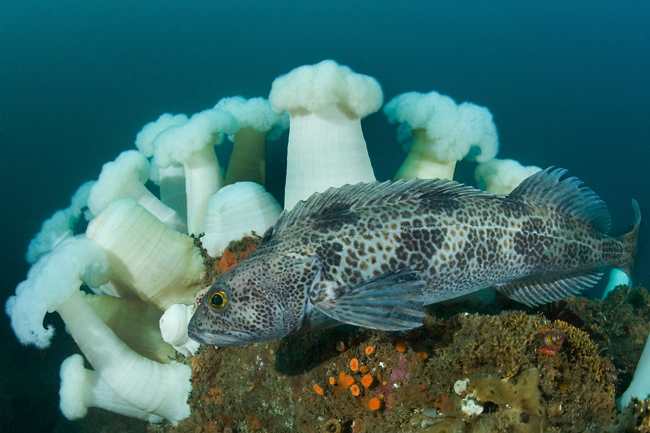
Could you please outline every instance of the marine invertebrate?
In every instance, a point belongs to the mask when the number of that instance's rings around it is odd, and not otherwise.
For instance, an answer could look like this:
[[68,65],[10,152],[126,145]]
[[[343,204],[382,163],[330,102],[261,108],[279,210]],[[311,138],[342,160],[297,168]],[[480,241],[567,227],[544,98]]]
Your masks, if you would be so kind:
[[317,64],[301,66],[275,79],[269,97],[269,102],[276,113],[288,112],[290,119],[290,128],[288,146],[284,209],[292,209],[298,201],[307,199],[312,193],[324,191],[330,187],[361,182],[370,182],[375,180],[362,131],[360,119],[376,111],[381,107],[383,96],[380,86],[374,78],[353,72],[350,68],[339,65],[332,60],[326,60]]
[[68,420],[73,420],[85,417],[89,407],[95,407],[154,423],[161,423],[163,418],[137,408],[117,395],[95,371],[85,369],[83,356],[76,354],[65,359],[60,368],[60,376],[61,382],[59,394],[61,411]]
[[237,96],[221,99],[214,107],[226,111],[233,115],[238,122],[239,128],[234,134],[234,145],[225,177],[226,185],[244,181],[254,182],[264,186],[266,174],[266,140],[276,140],[289,124],[289,115],[274,113],[268,101],[260,97],[247,99]]
[[199,288],[199,277],[203,267],[203,261],[191,238],[171,229],[134,201],[130,199],[119,199],[113,201],[95,218],[90,222],[86,232],[88,237],[96,242],[106,252],[113,275],[111,277],[117,284],[118,290],[128,297],[134,294],[144,301],[149,303],[164,311],[172,305],[181,303],[189,305],[193,303],[195,295]]
[[[259,236],[255,236],[246,236],[241,239],[242,240],[230,242],[227,248],[223,252],[222,256],[214,265],[215,269],[222,274],[224,274],[231,269],[257,247],[260,240]],[[197,296],[197,306],[200,301]]]
[[168,363],[176,358],[175,349],[164,340],[159,323],[162,314],[157,308],[138,299],[117,298],[113,296],[84,294],[86,301],[101,320],[123,341],[133,350],[139,354],[159,363]]
[[186,401],[191,387],[189,380],[192,371],[188,366],[175,363],[161,364],[141,356],[132,350],[102,321],[88,304],[79,290],[82,281],[92,287],[97,287],[107,281],[111,271],[105,254],[98,245],[84,236],[80,235],[62,242],[49,254],[45,256],[31,268],[27,280],[17,287],[16,295],[9,298],[6,304],[6,311],[12,322],[12,327],[22,344],[31,344],[43,348],[49,346],[53,331],[51,326],[44,330],[42,326],[43,318],[48,311],[57,311],[77,344],[95,370],[117,395],[142,411],[156,414],[174,423],[189,416],[189,406]]
[[324,390],[318,384],[314,384],[313,386],[313,390],[319,395],[324,395]]
[[536,166],[523,166],[517,161],[510,159],[501,159],[493,158],[491,160],[478,164],[475,170],[474,177],[477,183],[478,188],[485,190],[490,193],[505,195],[511,192],[526,178],[537,172],[541,171],[541,168]]
[[340,372],[339,375],[339,383],[344,387],[349,387],[355,383],[355,379],[351,376],[346,374],[345,372]]
[[28,263],[33,264],[43,255],[49,252],[53,249],[62,241],[75,235],[75,227],[79,221],[83,219],[83,210],[87,205],[89,192],[95,181],[87,181],[81,185],[73,195],[71,199],[71,203],[69,207],[57,211],[49,218],[42,223],[40,231],[35,236],[29,243],[25,258]]
[[187,200],[187,225],[189,234],[198,235],[204,231],[204,221],[209,197],[224,186],[224,181],[214,149],[214,145],[222,142],[224,136],[219,133],[231,134],[238,129],[237,120],[230,114],[218,109],[209,109],[195,114],[186,122],[180,125],[169,127],[155,137],[153,144],[155,163],[160,167],[168,167],[173,164],[181,164],[184,169]]
[[354,384],[350,386],[350,390],[353,396],[358,396],[360,393],[360,389],[358,385]]
[[617,401],[619,409],[623,409],[635,397],[644,400],[650,397],[650,335],[647,340],[643,351],[641,357],[638,362],[632,381],[627,389]]
[[359,362],[357,358],[353,358],[350,362],[350,369],[354,372],[358,371],[359,367]]
[[376,397],[372,397],[368,402],[368,408],[371,410],[376,411],[380,409],[381,407],[381,401],[380,399]]
[[[484,377],[473,380],[474,388],[473,395],[483,402],[491,402],[499,406],[499,412],[513,412],[514,416],[510,417],[511,423],[515,425],[520,424],[531,431],[543,431],[546,422],[546,412],[541,403],[541,394],[538,386],[540,372],[535,368],[531,368],[522,372],[515,378],[516,382],[493,376]],[[489,420],[483,423],[489,425]],[[498,415],[507,416],[502,414]]]
[[[373,394],[382,396],[385,398],[389,397],[395,393],[396,385],[399,381],[403,381],[408,379],[410,375],[406,372],[407,360],[406,355],[400,355],[397,364],[392,368],[389,379],[384,381],[373,390]],[[387,410],[391,408],[388,406]]]
[[540,353],[548,355],[552,355],[559,351],[565,339],[565,335],[558,331],[549,329],[544,331],[543,337],[543,341],[545,345],[545,348],[540,349]]
[[152,158],[154,152],[153,143],[157,135],[169,128],[173,126],[180,126],[188,121],[187,115],[183,114],[173,115],[169,113],[165,113],[159,116],[157,120],[148,123],[136,134],[135,144],[137,148],[145,157],[149,158],[151,169],[149,176],[151,181],[158,185],[160,189],[160,200],[180,214],[186,221],[187,215],[187,201],[184,169],[182,165],[173,163],[167,167],[159,167]]
[[364,350],[365,354],[368,355],[372,354],[374,351],[374,347],[372,346],[367,346]]
[[600,298],[604,300],[610,292],[614,290],[617,287],[623,285],[631,286],[631,279],[623,270],[614,268],[610,272],[608,281],[606,286]]
[[148,179],[150,169],[148,161],[143,154],[136,150],[129,150],[121,153],[114,161],[104,164],[98,179],[92,186],[88,198],[88,207],[91,214],[96,217],[113,199],[133,199],[154,215],[158,219],[173,229],[182,233],[187,233],[187,226],[183,217],[156,197],[144,185]]
[[[467,102],[457,105],[452,98],[433,91],[426,94],[411,92],[398,95],[386,104],[383,110],[391,123],[397,122],[407,126],[412,132],[413,142],[410,151],[394,179],[404,179],[419,178],[423,179],[438,178],[453,179],[456,162],[464,158],[484,162],[494,158],[498,149],[497,132],[489,109]],[[408,135],[401,132],[400,137]]]
[[190,339],[188,335],[187,328],[190,319],[194,311],[194,305],[174,304],[165,311],[159,319],[158,323],[160,332],[163,340],[173,347],[177,351],[186,356],[196,353],[200,345],[196,342]]
[[342,429],[342,426],[340,421],[336,419],[329,419],[323,423],[322,430],[323,433],[340,433]]
[[274,197],[265,190],[263,186],[257,183],[243,181],[231,185],[227,185],[211,196],[208,202],[205,220],[204,234],[201,238],[202,245],[211,257],[215,257],[222,253],[231,241],[240,239],[244,236],[249,236],[255,233],[264,233],[277,219],[282,211],[281,207]]
[[367,388],[368,388],[373,384],[374,380],[373,376],[369,375],[371,374],[367,374],[365,375],[364,375],[361,382],[364,387]]
[[57,309],[76,342],[90,363],[106,383],[124,400],[143,411],[158,415],[175,423],[189,416],[190,411],[187,398],[191,389],[190,377],[191,369],[186,365],[176,363],[160,364],[139,355],[130,349],[96,316],[78,291],[63,306]]
[[650,399],[641,399],[633,397],[631,401],[631,405],[633,409],[634,416],[636,419],[635,427],[637,432],[642,433],[646,433],[650,432]]

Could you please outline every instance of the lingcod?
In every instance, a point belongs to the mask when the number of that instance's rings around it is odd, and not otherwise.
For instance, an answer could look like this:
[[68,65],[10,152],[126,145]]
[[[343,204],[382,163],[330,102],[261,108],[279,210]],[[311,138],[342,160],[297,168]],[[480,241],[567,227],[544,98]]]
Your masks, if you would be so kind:
[[365,183],[334,188],[314,195],[282,214],[278,220],[263,236],[259,246],[235,267],[217,280],[203,296],[189,324],[189,336],[201,344],[221,346],[238,345],[280,338],[295,333],[342,323],[389,331],[407,330],[419,326],[424,315],[421,307],[491,287],[512,299],[527,305],[537,305],[575,295],[597,283],[605,268],[614,266],[630,274],[636,253],[636,246],[641,217],[637,202],[632,201],[635,217],[633,229],[620,237],[608,236],[611,218],[604,202],[576,177],[563,178],[566,170],[552,167],[528,177],[508,195],[495,195],[452,181],[436,179]]

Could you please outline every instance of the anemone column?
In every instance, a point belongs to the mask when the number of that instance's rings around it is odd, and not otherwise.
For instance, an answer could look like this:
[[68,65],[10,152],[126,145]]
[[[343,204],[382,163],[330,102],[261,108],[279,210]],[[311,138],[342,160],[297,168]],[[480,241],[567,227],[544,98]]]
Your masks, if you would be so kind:
[[305,200],[315,192],[322,192],[328,188],[361,182],[371,182],[375,180],[360,122],[362,118],[378,110],[384,100],[381,88],[374,78],[359,74],[331,60],[326,60],[318,64],[300,67],[275,79],[269,98],[272,109],[279,113],[285,111],[290,115],[290,124],[284,209],[291,209],[300,200]]

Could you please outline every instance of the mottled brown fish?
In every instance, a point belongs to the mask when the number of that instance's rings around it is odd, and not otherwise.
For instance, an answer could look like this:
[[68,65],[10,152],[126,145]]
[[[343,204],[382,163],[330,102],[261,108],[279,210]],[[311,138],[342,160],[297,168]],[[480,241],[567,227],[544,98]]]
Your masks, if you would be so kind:
[[237,345],[279,338],[297,332],[342,322],[382,330],[405,330],[421,325],[422,306],[457,297],[491,286],[513,299],[528,305],[544,303],[574,295],[596,283],[608,265],[630,272],[634,261],[640,218],[639,206],[633,201],[635,220],[633,231],[619,237],[607,236],[611,218],[603,201],[574,177],[559,180],[567,170],[549,168],[526,179],[508,196],[497,196],[447,180],[418,180],[350,185],[316,194],[282,215],[274,226],[265,233],[259,246],[238,265],[219,279],[203,297],[189,325],[189,336],[206,345]]

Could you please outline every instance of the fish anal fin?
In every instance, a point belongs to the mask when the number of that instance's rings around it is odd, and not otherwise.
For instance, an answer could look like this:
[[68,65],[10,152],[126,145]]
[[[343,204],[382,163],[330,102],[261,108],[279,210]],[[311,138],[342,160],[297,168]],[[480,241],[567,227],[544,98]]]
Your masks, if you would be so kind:
[[509,282],[495,285],[496,290],[511,299],[529,306],[533,306],[551,302],[563,299],[567,297],[579,295],[582,291],[595,285],[603,275],[602,270],[591,270],[587,271],[580,271],[542,275],[523,278]]
[[354,287],[341,287],[335,282],[328,282],[321,278],[315,280],[312,293],[316,294],[317,298],[312,300],[314,307],[324,314],[340,322],[368,328],[390,331],[398,331],[411,329],[422,325],[421,320],[425,315],[422,309],[424,302],[422,287],[425,283],[417,278],[417,273],[409,268],[404,268],[397,271],[376,276]]

